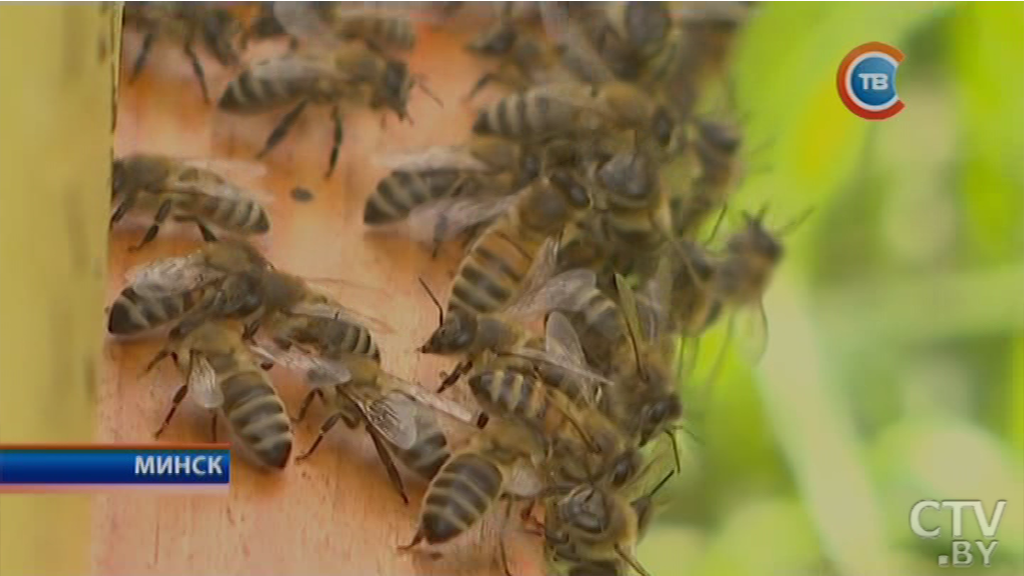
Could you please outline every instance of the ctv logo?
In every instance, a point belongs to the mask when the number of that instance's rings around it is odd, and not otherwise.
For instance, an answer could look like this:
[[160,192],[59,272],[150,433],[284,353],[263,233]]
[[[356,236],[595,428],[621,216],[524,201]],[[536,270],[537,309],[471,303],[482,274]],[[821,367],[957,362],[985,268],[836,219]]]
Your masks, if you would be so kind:
[[[990,567],[992,555],[1000,541],[994,539],[1006,506],[1006,500],[997,501],[990,517],[986,514],[983,503],[979,500],[922,500],[913,506],[910,513],[910,529],[920,538],[933,539],[938,538],[941,532],[939,527],[928,528],[924,525],[926,521],[922,516],[925,510],[933,510],[929,524],[945,509],[951,510],[952,518],[952,529],[951,554],[938,556],[938,566],[968,567],[973,564],[975,551],[980,555],[984,566]],[[975,520],[985,540],[963,540],[964,509],[972,509]]]
[[884,120],[897,114],[905,108],[905,104],[898,97],[895,84],[896,72],[904,57],[903,53],[894,47],[878,42],[870,42],[853,49],[841,62],[837,75],[837,86],[840,98],[849,110],[860,117],[871,120]]

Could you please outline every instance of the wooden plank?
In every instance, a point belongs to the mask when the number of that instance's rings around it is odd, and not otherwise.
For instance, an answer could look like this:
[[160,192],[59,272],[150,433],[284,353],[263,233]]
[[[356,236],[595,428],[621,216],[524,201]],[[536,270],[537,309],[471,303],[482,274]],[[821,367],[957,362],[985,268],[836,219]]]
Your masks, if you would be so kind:
[[[417,523],[418,504],[406,507],[392,490],[367,438],[338,426],[312,460],[293,464],[281,475],[266,475],[249,468],[237,469],[229,496],[113,495],[98,497],[95,517],[94,572],[102,575],[160,574],[499,574],[495,517],[446,550],[441,560],[396,552],[395,547],[411,539]],[[273,194],[271,231],[263,246],[276,265],[307,277],[342,279],[351,283],[334,285],[335,293],[345,304],[386,321],[395,331],[381,336],[385,367],[397,375],[436,387],[439,371],[451,365],[414,352],[436,325],[436,313],[415,279],[419,276],[443,290],[456,264],[451,256],[432,263],[426,251],[402,238],[365,237],[362,221],[363,202],[385,170],[373,166],[373,157],[385,151],[459,142],[468,134],[474,109],[459,102],[481,69],[461,48],[466,37],[440,35],[424,28],[410,64],[446,102],[440,109],[421,92],[414,92],[411,111],[416,126],[399,125],[393,115],[382,133],[377,115],[355,114],[345,119],[345,136],[336,173],[329,182],[322,178],[330,148],[331,129],[328,110],[314,109],[300,120],[285,142],[265,159],[269,175],[252,183]],[[173,45],[155,45],[152,65],[133,86],[123,77],[116,148],[121,153],[145,150],[174,154],[252,159],[279,116],[229,117],[203,104],[184,56]],[[99,441],[138,442],[151,439],[178,383],[170,363],[143,379],[138,373],[160,345],[153,340],[127,344],[110,343],[105,350],[106,375],[100,392]],[[169,229],[143,251],[129,254],[126,247],[138,241],[142,230],[116,230],[111,237],[107,303],[114,301],[127,269],[155,258],[186,253],[201,245],[197,232],[188,226],[175,235]],[[173,442],[204,441],[208,436],[208,419],[197,407],[186,404],[163,438]],[[541,574],[539,544],[536,538],[517,533],[509,539],[515,553],[514,574]],[[276,370],[272,373],[287,404],[295,411],[305,388]],[[203,60],[212,94],[220,94],[231,75],[210,59]],[[305,450],[325,413],[320,410],[297,430],[297,450]],[[141,42],[137,36],[126,33],[124,62],[131,63]],[[312,190],[313,201],[299,204],[289,196],[296,184]],[[417,503],[424,487],[410,478],[411,496]]]
[[[4,90],[0,90],[0,190],[0,258],[3,262],[0,305],[0,442],[84,442],[92,437],[101,336],[102,304],[105,271],[109,162],[111,147],[113,80],[119,24],[117,4],[7,5],[0,7],[0,68]],[[0,574],[83,574],[89,567],[90,498],[81,496],[3,495],[0,499]]]

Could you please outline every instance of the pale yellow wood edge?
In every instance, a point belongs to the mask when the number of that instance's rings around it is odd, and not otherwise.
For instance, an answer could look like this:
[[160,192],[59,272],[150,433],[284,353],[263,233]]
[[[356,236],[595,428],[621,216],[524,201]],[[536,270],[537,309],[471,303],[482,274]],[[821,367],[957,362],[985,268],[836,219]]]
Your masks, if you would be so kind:
[[[103,336],[103,293],[106,264],[110,166],[116,69],[118,63],[121,5],[113,3],[0,5],[0,152],[0,412],[0,442],[79,442],[93,440],[96,381]],[[74,575],[90,573],[90,498],[83,496],[18,496],[0,495],[0,575],[11,576],[37,574]]]

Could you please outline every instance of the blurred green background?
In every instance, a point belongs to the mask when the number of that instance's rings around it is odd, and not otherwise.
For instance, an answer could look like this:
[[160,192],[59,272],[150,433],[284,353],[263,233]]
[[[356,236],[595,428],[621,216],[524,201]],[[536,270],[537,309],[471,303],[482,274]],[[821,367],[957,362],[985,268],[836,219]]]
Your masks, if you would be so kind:
[[[770,324],[769,349],[754,368],[733,345],[707,399],[700,396],[701,377],[682,384],[700,441],[688,446],[686,473],[658,496],[665,508],[638,551],[644,566],[654,575],[829,575],[1024,574],[1024,160],[1024,4],[955,3],[763,3],[745,30],[732,71],[747,147],[747,175],[729,207],[755,209],[770,201],[769,223],[778,226],[812,206],[817,211],[787,239],[787,256],[765,302]],[[939,539],[920,540],[909,529],[910,508],[921,499],[983,499],[990,514],[996,500],[1007,500],[991,569],[982,567],[979,553],[970,569],[939,568],[936,557],[950,553],[949,513],[927,512],[926,528],[944,519]],[[905,53],[896,84],[907,109],[892,119],[874,123],[855,116],[840,103],[834,80],[839,63],[851,49],[870,40],[890,43]],[[710,366],[725,335],[722,327],[701,340],[701,366]],[[968,509],[964,538],[978,538],[977,523]]]

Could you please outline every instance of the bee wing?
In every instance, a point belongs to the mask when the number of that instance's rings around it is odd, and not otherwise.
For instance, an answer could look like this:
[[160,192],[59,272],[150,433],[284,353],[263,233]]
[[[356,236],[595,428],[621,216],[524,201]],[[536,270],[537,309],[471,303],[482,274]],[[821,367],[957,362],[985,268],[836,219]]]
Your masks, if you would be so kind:
[[473,156],[465,146],[435,146],[423,150],[393,153],[380,156],[375,159],[378,165],[394,170],[415,172],[447,168],[448,169],[479,171],[485,171],[489,168],[477,158]]
[[572,310],[579,305],[574,297],[578,292],[596,287],[596,276],[593,271],[586,269],[569,270],[552,277],[554,256],[544,256],[545,262],[537,262],[528,274],[525,287],[517,298],[503,311],[508,315],[519,318],[529,318],[551,310]]
[[670,259],[663,258],[659,261],[655,272],[643,287],[641,307],[638,312],[643,314],[639,319],[644,337],[646,342],[656,342],[666,330],[668,319],[668,309],[670,294],[672,286],[672,273]]
[[593,83],[602,83],[616,80],[615,75],[571,20],[565,6],[557,2],[540,2],[541,20],[546,34],[560,47],[562,64],[583,81]]
[[199,190],[209,195],[237,199],[245,199],[254,201],[265,206],[273,203],[274,197],[270,192],[258,189],[239,186],[230,182],[224,182],[216,185],[200,186]]
[[220,407],[223,403],[224,398],[223,393],[218,383],[217,375],[212,366],[204,355],[191,351],[188,365],[187,384],[194,400],[202,407],[208,409],[215,409]]
[[429,408],[455,420],[462,424],[474,425],[475,418],[473,413],[460,404],[448,398],[433,393],[420,386],[382,371],[380,375],[384,386],[404,394],[416,402],[420,409]]
[[[338,74],[329,53],[301,52],[294,52],[258,61],[250,65],[249,72],[255,80],[268,80],[282,82],[311,83],[325,77],[332,77]],[[291,4],[286,1],[279,4]]]
[[546,484],[539,470],[526,459],[518,459],[511,467],[508,475],[503,486],[503,490],[508,493],[514,495],[524,498],[531,498],[539,494],[544,488]]
[[588,367],[582,346],[575,330],[566,316],[557,311],[549,314],[545,326],[545,344],[546,352],[555,364],[562,368],[566,369],[581,379],[582,386],[587,389],[587,398],[596,403],[600,396],[598,386],[614,384],[613,382],[596,373]]
[[396,390],[392,390],[364,404],[364,411],[370,424],[380,432],[387,441],[399,449],[406,450],[412,447],[421,435],[422,424],[431,425],[424,419],[432,417],[426,409],[410,396]]
[[256,179],[264,177],[267,173],[266,167],[257,161],[223,158],[198,158],[186,157],[177,159],[184,165],[208,172],[215,176],[227,179]]
[[333,301],[319,302],[302,302],[291,308],[290,312],[294,314],[300,314],[330,318],[340,320],[365,327],[375,333],[393,333],[394,329],[388,324],[381,320],[355,311]]
[[735,323],[741,352],[749,362],[756,364],[761,358],[766,350],[768,338],[768,319],[762,303],[757,305],[745,306],[737,310],[733,314],[735,318],[729,321]]
[[322,358],[317,355],[301,350],[298,346],[294,345],[287,351],[273,344],[266,346],[250,345],[250,350],[257,356],[266,361],[281,365],[292,371],[304,373],[307,383],[315,387],[331,386],[346,383],[352,379],[351,372],[342,360],[334,360]]
[[334,11],[334,7],[328,4],[296,1],[297,2],[273,2],[273,9],[274,17],[288,34],[306,40],[311,40],[322,43],[329,43],[337,39],[330,25],[331,14],[327,10]]
[[636,345],[641,346],[646,343],[638,316],[638,312],[636,296],[624,277],[619,274],[615,274],[615,282],[619,297],[621,310],[631,337],[636,340]]
[[162,259],[151,263],[131,268],[126,274],[128,285],[141,295],[153,297],[186,292],[223,275],[223,273],[205,266],[201,254],[196,253],[187,256]]
[[[443,231],[440,238],[445,239],[453,237],[470,227],[498,217],[514,205],[518,199],[518,194],[503,196],[496,196],[448,197],[422,206],[413,211],[407,219],[408,233],[412,239],[422,242],[432,242],[437,236],[439,231]],[[443,217],[444,221],[443,229],[437,226]]]

